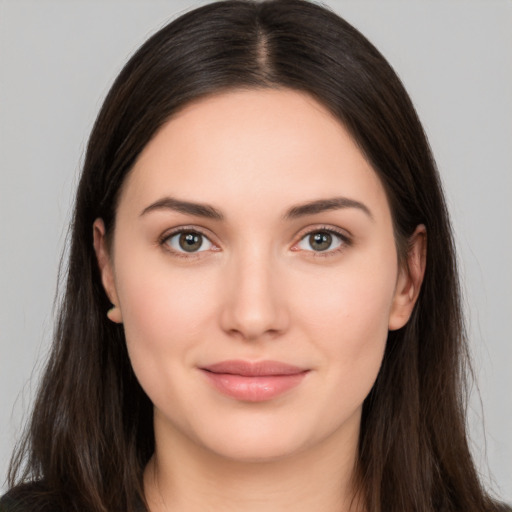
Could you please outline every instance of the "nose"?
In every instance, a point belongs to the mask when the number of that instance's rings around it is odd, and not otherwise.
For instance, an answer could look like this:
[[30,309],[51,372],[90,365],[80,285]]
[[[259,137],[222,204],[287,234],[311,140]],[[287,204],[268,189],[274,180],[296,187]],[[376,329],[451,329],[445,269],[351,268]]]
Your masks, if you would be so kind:
[[255,341],[277,337],[287,330],[289,322],[289,316],[286,303],[286,290],[282,279],[279,279],[279,270],[277,265],[270,256],[266,257],[257,250],[250,250],[236,259],[230,267],[224,283],[224,297],[220,319],[222,329],[230,335],[248,341]]

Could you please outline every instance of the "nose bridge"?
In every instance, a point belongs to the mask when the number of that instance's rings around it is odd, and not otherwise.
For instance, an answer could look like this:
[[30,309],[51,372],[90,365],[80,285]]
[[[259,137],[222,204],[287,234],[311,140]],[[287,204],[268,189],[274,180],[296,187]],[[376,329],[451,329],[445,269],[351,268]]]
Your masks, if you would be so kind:
[[285,329],[287,324],[287,316],[284,295],[285,290],[280,286],[279,271],[275,255],[268,244],[258,242],[253,239],[247,241],[233,254],[230,262],[226,284],[227,297],[223,305],[222,322],[224,330],[252,340],[271,334],[275,335]]

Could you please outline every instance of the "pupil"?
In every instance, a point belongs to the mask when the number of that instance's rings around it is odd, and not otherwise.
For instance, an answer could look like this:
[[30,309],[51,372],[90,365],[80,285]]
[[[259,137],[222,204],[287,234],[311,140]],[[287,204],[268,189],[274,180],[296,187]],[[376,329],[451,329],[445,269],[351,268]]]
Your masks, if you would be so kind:
[[332,237],[329,233],[323,232],[317,232],[317,233],[310,235],[310,243],[312,248],[317,251],[323,251],[327,250],[330,246],[332,242]]
[[185,251],[189,252],[193,252],[197,250],[201,247],[202,243],[202,235],[195,233],[182,233],[179,239],[179,244],[181,248]]

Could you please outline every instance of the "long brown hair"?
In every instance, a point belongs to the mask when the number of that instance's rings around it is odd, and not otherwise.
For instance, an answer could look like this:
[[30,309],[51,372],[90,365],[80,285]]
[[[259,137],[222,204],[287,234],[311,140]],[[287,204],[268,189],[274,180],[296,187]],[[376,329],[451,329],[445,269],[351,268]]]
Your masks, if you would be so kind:
[[92,222],[103,217],[108,235],[113,233],[119,191],[138,155],[158,129],[180,109],[201,96],[236,88],[289,88],[306,92],[328,108],[346,127],[382,181],[390,203],[399,257],[405,257],[407,241],[419,223],[425,224],[428,234],[426,273],[421,293],[410,321],[404,328],[389,334],[385,356],[376,383],[364,403],[356,477],[368,512],[497,511],[481,486],[468,448],[465,423],[465,381],[468,361],[451,229],[435,163],[413,105],[396,74],[378,51],[355,28],[327,9],[302,0],[250,1],[228,0],[207,5],[182,16],[151,37],[126,64],[107,96],[90,137],[75,204],[67,282],[56,329],[53,347],[26,436],[13,456],[9,477],[12,495],[29,499],[33,510],[53,509],[82,512],[133,511],[136,503],[143,501],[142,473],[154,449],[152,405],[135,378],[128,358],[122,327],[107,321],[106,312],[110,305],[102,287],[92,243]]

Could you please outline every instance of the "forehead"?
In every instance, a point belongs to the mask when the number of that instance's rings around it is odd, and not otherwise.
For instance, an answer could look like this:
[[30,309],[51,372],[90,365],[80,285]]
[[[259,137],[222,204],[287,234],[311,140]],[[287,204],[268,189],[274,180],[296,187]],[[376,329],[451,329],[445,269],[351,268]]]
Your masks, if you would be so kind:
[[162,127],[143,150],[127,179],[121,198],[128,195],[130,204],[153,201],[166,194],[187,199],[229,206],[236,204],[240,207],[251,198],[257,197],[271,204],[281,204],[284,210],[286,204],[336,195],[348,195],[357,200],[364,199],[386,208],[385,194],[379,179],[342,124],[319,103],[307,94],[287,89],[259,89],[232,91],[204,98],[187,106]]

